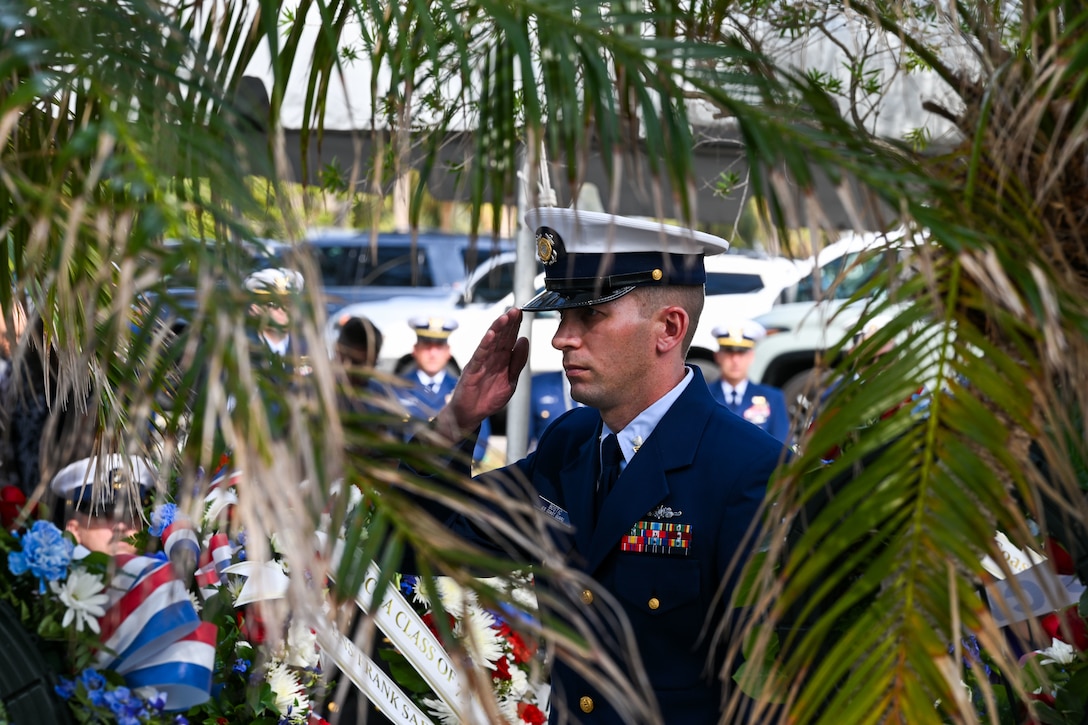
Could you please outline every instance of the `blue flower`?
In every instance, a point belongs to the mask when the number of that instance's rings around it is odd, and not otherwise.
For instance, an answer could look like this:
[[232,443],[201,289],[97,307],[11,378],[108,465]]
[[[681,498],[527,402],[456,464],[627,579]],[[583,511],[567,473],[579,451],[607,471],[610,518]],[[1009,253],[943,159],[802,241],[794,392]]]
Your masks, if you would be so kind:
[[239,674],[243,674],[248,671],[251,665],[251,661],[243,658],[237,658],[232,668],[232,671]]
[[92,705],[96,707],[108,707],[108,704],[106,696],[106,690],[102,689],[88,690],[88,697]]
[[133,693],[128,687],[120,686],[106,693],[104,697],[105,704],[117,718],[119,725],[140,725],[140,717],[148,715],[144,701]]
[[177,506],[173,503],[166,503],[156,507],[151,516],[151,525],[148,532],[151,536],[158,537],[162,535],[163,531],[173,523],[177,512]]
[[178,714],[174,721],[175,725],[189,725],[189,721],[185,717],[184,715]]
[[101,674],[92,668],[87,668],[83,670],[80,678],[85,688],[90,691],[103,689],[106,685],[106,680]]
[[9,552],[8,565],[12,573],[18,576],[28,571],[38,578],[40,583],[39,592],[45,594],[45,581],[58,581],[65,578],[71,561],[74,544],[63,536],[60,530],[49,521],[40,520],[35,522],[31,530],[21,537],[22,552]]
[[56,694],[66,701],[76,694],[76,684],[74,680],[61,677],[59,682],[54,688]]
[[167,697],[166,693],[156,691],[153,695],[149,696],[146,701],[148,708],[160,713],[164,710],[167,701]]
[[418,580],[418,577],[414,575],[402,575],[401,579],[400,588],[405,597],[410,596],[415,592],[416,584]]

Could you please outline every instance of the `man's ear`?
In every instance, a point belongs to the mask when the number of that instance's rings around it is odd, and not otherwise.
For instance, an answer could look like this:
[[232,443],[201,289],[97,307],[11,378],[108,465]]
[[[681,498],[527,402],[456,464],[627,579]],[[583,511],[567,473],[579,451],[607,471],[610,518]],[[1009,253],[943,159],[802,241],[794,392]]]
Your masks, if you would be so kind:
[[79,523],[75,517],[70,517],[65,524],[65,530],[73,535],[77,543],[80,541],[80,534],[81,528]]
[[690,318],[688,314],[682,307],[673,305],[659,309],[659,314],[663,324],[662,333],[659,337],[657,343],[658,352],[663,353],[682,345],[690,324]]

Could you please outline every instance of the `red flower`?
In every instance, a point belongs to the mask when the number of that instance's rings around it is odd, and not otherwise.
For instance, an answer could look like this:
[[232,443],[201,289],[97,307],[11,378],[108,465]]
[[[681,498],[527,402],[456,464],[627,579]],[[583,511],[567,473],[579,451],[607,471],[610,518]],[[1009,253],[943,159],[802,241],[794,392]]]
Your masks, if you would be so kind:
[[[428,628],[444,646],[446,643],[442,641],[442,637],[437,627],[433,611],[430,611],[423,615],[422,619]],[[456,624],[456,619],[447,613],[449,629],[452,631]]]
[[509,642],[511,648],[515,663],[522,664],[529,661],[534,655],[536,651],[536,644],[527,644],[522,636],[513,630],[504,622],[497,627],[499,634]]
[[520,719],[524,722],[533,725],[542,725],[548,721],[544,714],[536,705],[527,703],[519,703],[517,707],[517,713]]
[[1070,553],[1064,548],[1060,542],[1052,537],[1047,537],[1044,546],[1047,556],[1052,562],[1057,573],[1063,575],[1071,575],[1076,573],[1075,567]]
[[511,674],[509,670],[509,662],[507,656],[501,656],[495,661],[496,669],[492,676],[493,679],[502,680],[511,680]]
[[1041,626],[1051,637],[1073,645],[1077,650],[1082,651],[1088,650],[1088,625],[1082,617],[1076,612],[1076,605],[1066,609],[1059,613],[1048,614],[1040,619]]
[[0,489],[0,522],[5,530],[13,527],[27,500],[25,494],[17,487],[13,485],[8,485]]
[[244,609],[244,615],[239,613],[238,618],[239,622],[239,626],[245,639],[254,645],[262,645],[267,637],[265,625],[256,608],[252,606],[246,606]]
[[508,637],[515,663],[520,664],[528,662],[534,655],[536,650],[536,643],[528,644],[518,632],[511,632]]

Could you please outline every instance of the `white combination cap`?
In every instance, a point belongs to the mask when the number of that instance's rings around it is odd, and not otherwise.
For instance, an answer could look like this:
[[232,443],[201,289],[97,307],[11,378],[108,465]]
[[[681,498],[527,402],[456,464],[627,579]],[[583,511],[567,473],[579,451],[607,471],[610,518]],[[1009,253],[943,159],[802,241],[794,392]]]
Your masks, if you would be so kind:
[[268,268],[250,274],[245,281],[246,288],[253,292],[264,294],[277,294],[282,295],[302,290],[304,286],[304,281],[302,276],[298,271],[284,268]]
[[751,320],[742,320],[713,328],[712,334],[716,338],[721,349],[753,349],[756,342],[766,337],[766,329],[758,322]]
[[545,291],[522,307],[526,310],[557,310],[605,303],[623,296],[639,286],[696,285],[706,284],[706,276],[703,257],[727,251],[729,244],[724,239],[698,231],[651,220],[567,208],[547,207],[529,210],[526,215],[526,224],[535,234],[538,260],[545,266]]

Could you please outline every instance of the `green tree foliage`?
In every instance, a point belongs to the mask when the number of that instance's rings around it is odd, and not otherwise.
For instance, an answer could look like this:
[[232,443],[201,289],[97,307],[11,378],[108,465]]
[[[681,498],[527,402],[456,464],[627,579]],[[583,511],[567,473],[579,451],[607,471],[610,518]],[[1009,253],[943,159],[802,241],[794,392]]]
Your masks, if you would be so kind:
[[[643,149],[649,182],[673,189],[648,215],[693,217],[693,109],[697,103],[735,126],[748,154],[749,174],[722,177],[729,189],[745,187],[779,224],[822,238],[827,216],[808,201],[821,178],[838,185],[857,217],[925,231],[930,242],[911,255],[913,277],[891,267],[856,330],[883,313],[891,319],[875,336],[843,353],[838,385],[773,488],[767,555],[750,575],[758,630],[745,639],[750,663],[772,663],[762,694],[790,722],[967,722],[997,719],[996,695],[971,702],[961,694],[965,668],[956,643],[973,634],[1022,700],[1015,658],[978,595],[982,554],[1002,561],[992,535],[999,528],[1021,547],[1035,542],[1029,521],[1056,528],[1043,512],[1048,501],[1071,526],[1086,517],[1077,461],[1084,460],[1086,316],[1085,187],[1085,15],[1075,3],[962,4],[810,3],[359,2],[347,0],[186,5],[9,0],[0,4],[0,281],[0,307],[23,301],[43,325],[21,348],[56,350],[58,385],[94,402],[105,441],[124,448],[158,445],[190,491],[223,448],[273,495],[248,497],[240,508],[247,528],[290,533],[289,552],[303,552],[335,480],[344,478],[374,502],[369,538],[354,530],[359,572],[371,558],[392,568],[406,543],[417,549],[423,567],[457,574],[505,566],[491,556],[461,548],[401,492],[421,486],[397,473],[396,463],[409,457],[421,471],[443,467],[380,433],[381,415],[339,416],[335,408],[337,370],[319,354],[312,357],[313,374],[293,385],[268,386],[245,354],[249,297],[241,284],[256,242],[271,233],[294,240],[307,219],[283,184],[290,181],[280,123],[292,76],[304,78],[303,160],[320,148],[330,90],[345,82],[348,63],[367,62],[374,153],[305,181],[382,193],[409,164],[423,180],[454,174],[473,203],[472,227],[516,197],[520,149],[561,162],[574,187],[592,149],[611,161],[613,176],[638,173],[629,151]],[[891,77],[926,71],[948,83],[944,99],[906,98],[956,130],[936,140],[924,127],[887,139],[878,124]],[[257,134],[235,99],[243,71],[262,47],[271,61],[270,106]],[[840,48],[843,72],[792,67],[782,44],[821,35]],[[320,292],[311,285],[295,301],[292,332],[322,351]],[[180,308],[169,276],[187,268],[198,281],[183,333],[151,321]],[[489,520],[512,544],[550,560],[535,525],[519,515],[512,526]],[[635,717],[653,711],[607,661],[593,660]],[[599,655],[585,626],[545,633],[584,661]],[[451,164],[441,152],[454,136],[469,139],[464,159]],[[903,403],[923,386],[929,392],[924,416]],[[411,209],[417,223],[426,206],[421,183]],[[357,582],[344,570],[337,579],[347,592]],[[844,17],[858,34],[843,41]],[[872,360],[892,340],[896,353]]]

